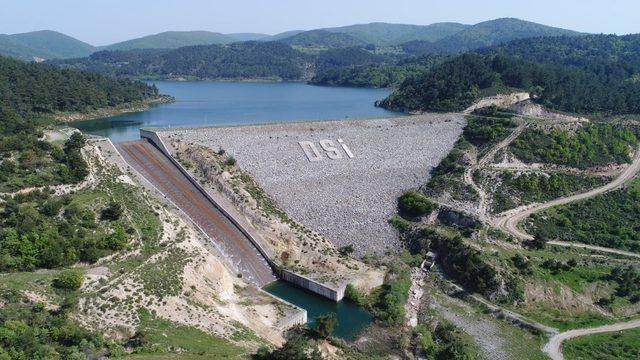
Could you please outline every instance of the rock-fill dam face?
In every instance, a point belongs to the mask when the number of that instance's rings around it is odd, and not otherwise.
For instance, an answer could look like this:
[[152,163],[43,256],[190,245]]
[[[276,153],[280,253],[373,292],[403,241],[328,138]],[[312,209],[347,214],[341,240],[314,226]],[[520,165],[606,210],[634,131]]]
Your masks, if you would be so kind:
[[338,247],[352,245],[358,255],[374,252],[382,253],[389,248],[400,248],[397,231],[389,225],[388,220],[396,211],[397,198],[405,190],[421,186],[428,181],[431,169],[449,152],[460,135],[465,122],[462,114],[425,114],[391,119],[380,119],[309,122],[189,129],[172,129],[156,133],[168,144],[175,140],[202,145],[215,150],[223,149],[237,160],[238,166],[249,173],[289,216],[322,235]]

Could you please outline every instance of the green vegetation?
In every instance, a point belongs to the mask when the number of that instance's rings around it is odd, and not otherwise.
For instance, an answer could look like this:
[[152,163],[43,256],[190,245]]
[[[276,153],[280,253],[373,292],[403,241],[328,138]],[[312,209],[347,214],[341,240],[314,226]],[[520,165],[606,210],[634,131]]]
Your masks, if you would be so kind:
[[53,285],[57,288],[66,290],[70,290],[74,291],[80,289],[84,281],[84,276],[82,271],[78,269],[70,269],[66,270],[63,270],[58,277],[54,280]]
[[239,79],[237,78],[296,80],[303,78],[304,72],[308,65],[312,63],[312,57],[296,50],[285,44],[277,42],[245,42],[225,45],[209,45],[189,46],[171,50],[150,50],[104,51],[97,52],[86,58],[54,62],[64,67],[98,72],[107,75],[144,78],[165,78],[180,77],[204,79]]
[[[500,274],[482,255],[478,250],[472,248],[464,242],[462,237],[458,236],[451,237],[441,236],[434,236],[436,234],[430,234],[435,239],[440,265],[447,275],[467,289],[480,293],[489,298],[496,298],[496,300],[504,302],[511,302],[522,299],[523,295],[522,285],[516,277]],[[503,294],[496,294],[504,285],[506,292]]]
[[437,205],[430,200],[424,195],[414,190],[408,190],[401,195],[398,199],[398,211],[400,215],[406,218],[417,218],[429,214],[437,209]]
[[380,88],[393,87],[397,86],[402,83],[405,79],[417,76],[429,70],[435,65],[443,61],[449,57],[438,55],[431,55],[423,58],[403,60],[396,63],[386,63],[388,62],[342,67],[325,67],[312,78],[310,83],[321,85]]
[[75,321],[70,318],[69,314],[75,306],[76,301],[71,293],[62,303],[61,307],[58,311],[47,310],[42,303],[31,303],[18,292],[13,290],[0,289],[0,300],[4,304],[0,309],[0,359],[79,359],[93,356],[97,357],[110,354],[107,345],[101,335],[92,333],[84,329]]
[[108,78],[94,73],[65,70],[49,65],[33,63],[26,63],[8,58],[0,57],[0,102],[22,116],[32,112],[43,113],[50,113],[58,111],[72,111],[81,112],[143,100],[158,95],[157,89],[140,82],[134,82],[129,80]]
[[640,226],[640,209],[638,205],[640,198],[640,180],[634,180],[628,187],[596,196],[582,201],[550,209],[541,213],[534,214],[529,222],[528,227],[532,234],[538,238],[545,240],[557,239],[565,241],[572,241],[639,252],[640,250],[640,237],[637,230]]
[[54,31],[46,30],[25,33],[8,35],[0,34],[0,55],[9,56],[23,60],[31,61],[36,57],[45,59],[62,58],[74,58],[87,56],[96,50],[93,46],[66,35]]
[[535,173],[517,175],[511,172],[500,172],[500,184],[497,189],[493,192],[493,212],[499,213],[516,207],[522,205],[526,205],[535,202],[544,202],[571,194],[600,186],[610,181],[608,177],[598,176],[580,175],[569,173],[554,172],[549,174]]
[[178,353],[180,358],[197,359],[225,358],[232,359],[243,358],[244,349],[234,345],[227,340],[210,335],[196,328],[176,324],[157,317],[145,310],[141,310],[138,315],[140,324],[136,333],[129,344],[133,349],[133,354],[126,358],[137,359],[175,358]]
[[640,358],[640,329],[632,329],[624,331],[584,336],[569,340],[564,343],[562,348],[563,356],[568,360],[587,360],[591,359],[610,360],[630,360]]
[[510,118],[513,114],[506,112],[502,112],[496,108],[475,113],[482,113],[493,117],[487,117],[471,116],[467,117],[467,124],[463,131],[464,138],[470,143],[478,148],[480,153],[506,137],[512,132],[516,125]]
[[337,32],[331,32],[324,30],[313,30],[309,31],[306,31],[278,41],[292,46],[309,47],[315,47],[338,48],[362,46],[367,45],[362,41],[348,34]]
[[409,295],[408,293],[411,286],[410,272],[406,268],[399,266],[395,266],[389,270],[385,277],[383,285],[371,294],[370,306],[372,314],[385,325],[397,325],[403,322],[405,318],[405,305]]
[[631,161],[629,154],[632,147],[636,146],[638,141],[633,131],[628,128],[615,126],[608,124],[589,124],[580,127],[573,131],[556,129],[546,132],[541,129],[527,129],[511,144],[510,149],[520,160],[527,162],[540,162],[584,168],[594,166],[607,165],[613,163],[627,163]]
[[[436,66],[432,70],[421,75],[404,81],[398,89],[379,105],[387,108],[403,110],[424,110],[447,111],[464,109],[480,96],[481,90],[497,87],[525,89],[532,93],[536,102],[559,110],[580,113],[626,114],[640,112],[638,97],[640,84],[634,80],[640,70],[640,57],[637,51],[632,51],[640,40],[640,36],[615,37],[600,35],[577,40],[572,37],[525,40],[512,48],[508,45],[482,51],[482,54],[464,54]],[[575,60],[583,47],[588,47],[588,60]],[[569,48],[566,55],[560,50]]]
[[121,50],[144,49],[173,49],[188,46],[216,44],[225,44],[237,41],[233,36],[213,32],[205,31],[168,31],[160,33],[146,36],[112,44],[104,48],[104,50]]

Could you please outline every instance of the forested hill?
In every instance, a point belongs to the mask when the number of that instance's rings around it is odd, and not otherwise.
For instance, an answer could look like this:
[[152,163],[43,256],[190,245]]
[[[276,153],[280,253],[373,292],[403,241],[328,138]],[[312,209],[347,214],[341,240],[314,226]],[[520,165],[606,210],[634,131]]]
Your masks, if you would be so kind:
[[637,35],[623,37],[603,35],[594,35],[580,38],[567,37],[530,39],[480,51],[481,54],[464,54],[445,62],[422,74],[406,80],[386,99],[378,104],[383,107],[414,111],[434,110],[439,111],[461,110],[478,98],[485,89],[508,87],[530,91],[537,101],[547,106],[568,112],[614,114],[640,113],[640,52]]
[[27,114],[32,112],[45,113],[60,111],[81,112],[143,100],[158,96],[158,90],[145,84],[125,79],[116,79],[89,72],[82,72],[60,69],[51,65],[24,62],[0,56],[0,103],[22,114]]
[[367,44],[363,41],[346,33],[332,32],[321,30],[314,30],[310,31],[306,31],[280,40],[279,41],[292,46],[309,47],[316,47],[339,48],[363,46]]
[[280,42],[244,42],[225,45],[214,45],[185,47],[173,50],[153,50],[109,51],[97,52],[88,58],[59,61],[54,63],[64,67],[98,72],[103,74],[139,78],[187,78],[210,79],[259,79],[308,80],[320,69],[355,66],[383,61],[387,58],[358,47],[330,49],[314,55],[307,54]]
[[87,56],[96,50],[92,45],[91,45],[61,33],[45,30],[10,35],[0,34],[0,55],[4,55],[30,61],[34,58],[43,58],[47,59],[60,58],[69,58]]

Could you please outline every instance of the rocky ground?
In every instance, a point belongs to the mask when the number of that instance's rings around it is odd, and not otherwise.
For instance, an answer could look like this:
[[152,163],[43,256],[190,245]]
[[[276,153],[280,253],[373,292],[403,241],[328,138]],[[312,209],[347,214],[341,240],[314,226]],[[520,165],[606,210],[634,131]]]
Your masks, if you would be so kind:
[[[179,140],[187,144],[194,143],[216,150],[223,149],[235,158],[241,168],[251,174],[268,194],[274,197],[278,205],[293,218],[324,236],[337,246],[353,245],[357,253],[382,252],[389,248],[399,248],[396,232],[388,225],[387,220],[395,211],[396,199],[402,191],[421,185],[428,177],[429,172],[448,152],[460,134],[464,123],[463,116],[455,114],[425,114],[417,116],[389,119],[319,122],[164,131],[160,133],[167,143]],[[305,153],[303,145],[312,156],[314,147],[317,151],[312,162]],[[338,140],[342,140],[351,154],[342,148]],[[323,149],[322,140],[331,140]]]

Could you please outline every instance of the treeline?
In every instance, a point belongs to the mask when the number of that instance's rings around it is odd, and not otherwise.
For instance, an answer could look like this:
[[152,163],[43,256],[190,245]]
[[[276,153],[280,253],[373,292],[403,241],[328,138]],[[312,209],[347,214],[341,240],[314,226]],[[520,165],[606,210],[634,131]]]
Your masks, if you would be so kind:
[[[640,75],[640,54],[638,35],[622,37],[599,35],[600,36],[528,39],[475,53],[464,54],[437,66],[422,75],[405,80],[393,94],[379,104],[384,107],[400,110],[423,111],[444,111],[461,110],[468,106],[482,94],[482,90],[503,87],[523,89],[531,92],[535,101],[549,107],[568,112],[581,113],[623,114],[640,112],[640,84],[637,80]],[[581,59],[581,53],[586,53],[586,59]]]
[[322,85],[381,88],[394,87],[402,83],[405,79],[417,76],[430,70],[433,66],[442,62],[450,57],[445,55],[430,55],[430,56],[418,58],[410,58],[398,61],[394,61],[391,59],[382,60],[378,62],[364,65],[356,65],[337,67],[328,67],[319,72],[311,79],[310,83]]
[[[54,197],[44,191],[33,191],[28,193],[16,195],[10,198],[5,198],[0,216],[0,271],[32,271],[38,268],[54,268],[71,265],[79,261],[93,262],[114,251],[123,249],[129,241],[129,236],[118,222],[122,213],[110,217],[110,207],[104,207],[102,217],[90,208],[72,200],[71,196]],[[98,223],[100,219],[107,221],[117,221],[111,225],[116,230],[112,233],[106,233],[103,226]]]
[[155,87],[125,79],[115,79],[88,72],[62,70],[54,66],[45,64],[27,63],[4,57],[0,57],[0,102],[22,115],[32,112],[47,113],[62,111],[84,112],[93,109],[119,105],[125,103],[143,100],[157,96],[158,92]]
[[345,69],[390,61],[388,57],[379,55],[360,47],[333,48],[314,54],[305,53],[280,42],[259,42],[252,41],[225,45],[214,45],[192,46],[171,50],[100,51],[87,58],[53,61],[52,63],[69,68],[94,71],[103,74],[124,77],[147,78],[168,78],[189,77],[201,79],[248,79],[265,78],[285,80],[309,80],[315,75],[340,69]]

